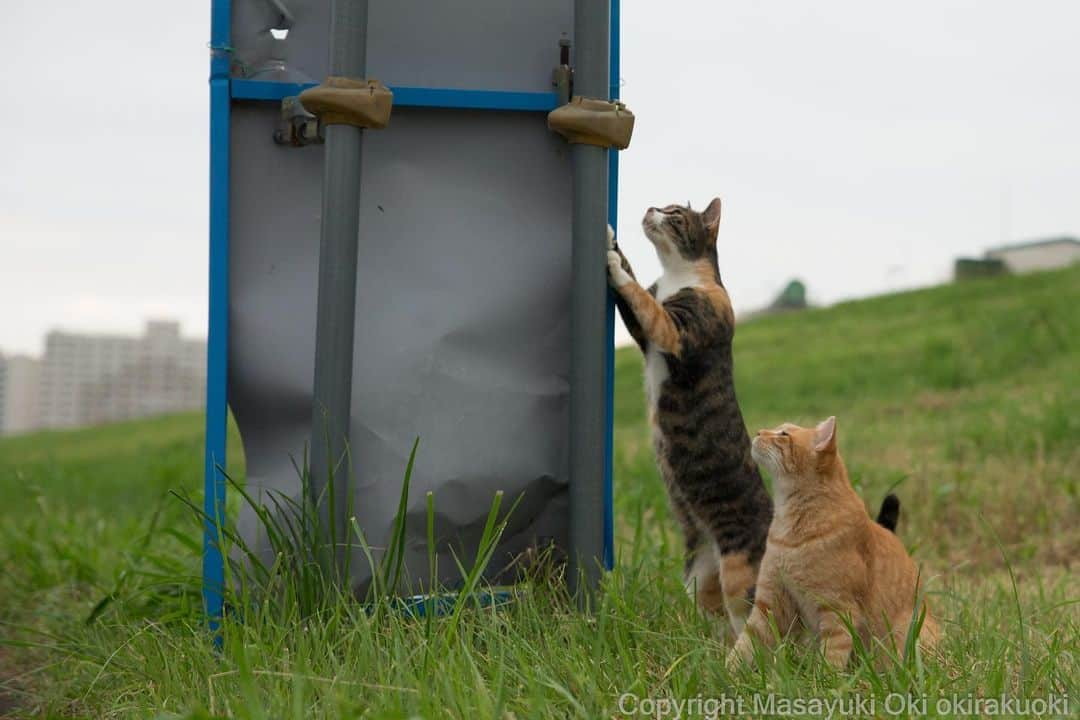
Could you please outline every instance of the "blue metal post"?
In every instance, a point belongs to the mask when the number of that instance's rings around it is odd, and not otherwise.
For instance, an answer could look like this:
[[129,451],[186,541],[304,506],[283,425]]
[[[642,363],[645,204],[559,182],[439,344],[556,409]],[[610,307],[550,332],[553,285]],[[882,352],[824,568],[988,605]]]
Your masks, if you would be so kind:
[[231,61],[229,49],[230,37],[231,9],[229,0],[212,0],[210,97],[210,187],[209,210],[209,298],[204,495],[203,599],[210,629],[216,633],[222,615],[224,579],[224,561],[219,544],[219,524],[224,520],[226,489],[223,471],[226,462],[227,404],[227,376],[229,321],[229,146],[230,100],[229,78]]
[[[613,451],[614,394],[614,369],[615,349],[614,345],[615,313],[614,293],[609,290],[606,314],[606,329],[607,341],[605,411],[606,415],[604,495],[604,566],[610,571],[614,566]],[[620,73],[620,13],[619,0],[611,0],[610,11],[610,22],[609,97],[613,100],[619,99]],[[615,150],[608,150],[608,221],[613,229],[618,230],[618,185],[619,153]]]

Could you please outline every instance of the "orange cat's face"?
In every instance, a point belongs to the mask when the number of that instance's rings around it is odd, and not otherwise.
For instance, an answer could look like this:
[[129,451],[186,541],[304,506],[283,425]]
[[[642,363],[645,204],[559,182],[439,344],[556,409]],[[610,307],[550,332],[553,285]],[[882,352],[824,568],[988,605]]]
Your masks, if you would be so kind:
[[829,464],[836,454],[836,417],[831,417],[814,428],[806,428],[785,422],[773,430],[761,429],[752,442],[752,453],[754,460],[767,469],[774,478],[796,479],[815,474]]

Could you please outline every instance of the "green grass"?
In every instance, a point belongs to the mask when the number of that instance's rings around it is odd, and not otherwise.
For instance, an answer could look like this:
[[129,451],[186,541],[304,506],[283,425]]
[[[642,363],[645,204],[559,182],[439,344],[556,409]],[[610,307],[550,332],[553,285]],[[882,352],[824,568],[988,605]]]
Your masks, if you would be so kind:
[[933,603],[946,631],[940,654],[916,662],[856,663],[843,674],[829,670],[812,650],[787,645],[757,669],[729,675],[723,665],[728,641],[718,623],[697,613],[680,586],[680,547],[653,460],[644,417],[640,357],[630,348],[617,355],[616,498],[618,562],[591,614],[576,613],[559,590],[541,582],[523,586],[518,602],[430,623],[399,613],[369,613],[352,602],[329,603],[315,615],[301,616],[295,608],[253,609],[241,623],[227,623],[222,653],[214,651],[200,624],[198,525],[168,490],[197,494],[201,484],[201,416],[190,415],[91,429],[0,440],[0,710],[33,716],[302,718],[317,717],[619,718],[633,703],[622,694],[669,700],[733,698],[768,692],[783,698],[877,697],[876,714],[888,717],[884,698],[891,692],[929,697],[930,714],[937,696],[1077,696],[1080,585],[1070,572],[1080,546],[1077,476],[1080,469],[1080,267],[1044,274],[983,280],[753,321],[739,328],[736,339],[737,387],[751,429],[788,420],[806,423],[837,414],[840,442],[857,488],[873,510],[895,483],[903,504],[899,534],[933,579]]

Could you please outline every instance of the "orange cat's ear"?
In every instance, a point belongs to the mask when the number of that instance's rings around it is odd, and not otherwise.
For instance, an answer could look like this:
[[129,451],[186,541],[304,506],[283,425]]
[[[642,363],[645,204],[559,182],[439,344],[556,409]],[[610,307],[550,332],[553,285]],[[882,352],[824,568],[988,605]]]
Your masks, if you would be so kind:
[[834,415],[830,417],[816,427],[814,450],[819,453],[831,453],[836,451],[836,419]]
[[721,199],[716,196],[710,203],[706,209],[702,212],[702,219],[709,234],[714,241],[717,237],[721,213]]

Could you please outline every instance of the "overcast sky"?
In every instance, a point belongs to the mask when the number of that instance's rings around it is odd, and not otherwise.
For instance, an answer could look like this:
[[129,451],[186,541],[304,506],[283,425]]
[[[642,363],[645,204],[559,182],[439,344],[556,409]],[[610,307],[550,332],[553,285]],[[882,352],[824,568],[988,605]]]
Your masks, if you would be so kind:
[[[860,0],[703,2],[623,0],[623,97],[638,117],[632,147],[621,156],[620,241],[643,280],[658,274],[658,263],[637,227],[645,206],[688,201],[701,208],[716,194],[725,200],[720,242],[721,271],[739,312],[763,305],[792,277],[802,278],[818,303],[944,281],[956,255],[972,255],[1003,241],[1080,232],[1080,67],[1075,55],[1080,4],[1072,0],[910,0],[901,4]],[[4,107],[0,119],[0,351],[40,353],[42,335],[50,328],[137,332],[148,317],[178,317],[189,336],[206,333],[208,2],[43,3],[0,0],[4,39]]]

